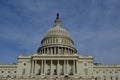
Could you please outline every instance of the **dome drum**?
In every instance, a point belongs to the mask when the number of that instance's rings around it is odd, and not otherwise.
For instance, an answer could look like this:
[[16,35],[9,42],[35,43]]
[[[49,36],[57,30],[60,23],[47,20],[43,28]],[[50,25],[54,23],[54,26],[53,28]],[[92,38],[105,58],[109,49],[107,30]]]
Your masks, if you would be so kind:
[[42,54],[40,55],[44,54],[49,55],[64,55],[68,54],[69,55],[73,55],[77,53],[77,50],[74,48],[67,47],[59,46],[49,46],[47,47],[43,46],[45,47],[40,47],[38,50],[38,54]]
[[71,39],[62,37],[46,37],[48,38],[44,38],[41,42],[41,44],[42,46],[56,44],[61,44],[71,46],[75,45],[74,44],[74,43]]

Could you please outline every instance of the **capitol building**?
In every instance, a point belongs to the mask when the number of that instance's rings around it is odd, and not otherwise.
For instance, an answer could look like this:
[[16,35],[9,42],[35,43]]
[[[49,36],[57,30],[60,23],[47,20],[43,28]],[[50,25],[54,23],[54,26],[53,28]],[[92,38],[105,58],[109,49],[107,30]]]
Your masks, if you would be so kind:
[[59,14],[57,14],[57,17],[56,17],[54,26],[49,30],[48,31],[45,36],[42,40],[41,42],[41,46],[37,49],[37,53],[33,54],[29,56],[18,56],[18,60],[16,64],[10,65],[6,65],[0,64],[0,80],[120,80],[120,66],[119,64],[115,65],[103,65],[99,63],[94,63],[94,58],[91,56],[86,56],[78,55],[78,53],[75,47],[74,46],[74,42],[71,38],[69,34],[61,25],[61,21],[59,18]]

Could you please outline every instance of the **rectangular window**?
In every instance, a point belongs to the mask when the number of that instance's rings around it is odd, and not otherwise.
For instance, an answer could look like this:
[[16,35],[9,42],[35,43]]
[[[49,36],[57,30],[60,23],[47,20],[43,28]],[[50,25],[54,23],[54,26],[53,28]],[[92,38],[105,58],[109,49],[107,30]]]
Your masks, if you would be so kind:
[[26,71],[26,69],[23,69],[22,74],[23,75],[25,75]]
[[118,77],[116,77],[116,80],[118,80]]
[[84,69],[85,75],[88,75],[88,69]]
[[113,80],[113,77],[111,75],[110,80]]

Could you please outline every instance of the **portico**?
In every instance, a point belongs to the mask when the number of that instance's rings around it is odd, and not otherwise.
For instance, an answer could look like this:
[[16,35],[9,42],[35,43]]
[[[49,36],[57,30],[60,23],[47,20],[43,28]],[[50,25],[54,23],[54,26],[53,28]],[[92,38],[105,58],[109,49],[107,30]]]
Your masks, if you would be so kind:
[[33,72],[30,72],[34,75],[45,75],[43,76],[48,75],[55,75],[59,76],[66,75],[73,75],[77,74],[77,66],[78,62],[77,64],[77,59],[71,58],[72,59],[67,58],[69,59],[65,58],[61,59],[57,58],[51,58],[51,59],[48,57],[45,58],[44,56],[44,59],[39,58],[41,59],[34,58],[34,60],[32,62],[32,68],[31,66],[32,70],[31,71]]

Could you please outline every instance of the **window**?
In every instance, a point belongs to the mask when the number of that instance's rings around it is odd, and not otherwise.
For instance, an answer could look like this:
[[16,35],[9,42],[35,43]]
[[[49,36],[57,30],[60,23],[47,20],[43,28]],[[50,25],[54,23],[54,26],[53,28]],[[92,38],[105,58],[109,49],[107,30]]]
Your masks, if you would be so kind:
[[58,70],[54,69],[54,73],[52,74],[57,75],[57,71]]
[[68,70],[70,71],[69,74],[69,75],[73,75],[72,69]]
[[87,63],[85,63],[84,66],[87,66]]
[[10,71],[7,72],[10,73]]
[[102,72],[105,73],[105,71]]
[[96,76],[95,79],[96,80],[98,80]]
[[50,69],[47,70],[47,75],[50,75]]
[[85,75],[88,75],[88,69],[84,69],[85,73]]
[[106,76],[103,76],[103,80],[106,80]]
[[116,75],[115,80],[118,80],[118,76],[117,77]]
[[110,74],[113,72],[109,71]]
[[96,75],[97,74],[100,72],[96,71]]
[[24,66],[26,66],[26,63],[24,63]]
[[3,73],[4,73],[4,71],[0,72]]
[[26,69],[23,69],[22,74],[23,75],[25,75]]
[[117,73],[117,71],[114,72]]
[[64,71],[62,67],[60,74],[60,75],[64,75]]
[[113,77],[111,75],[110,80],[113,80]]
[[16,71],[13,72],[16,73]]

